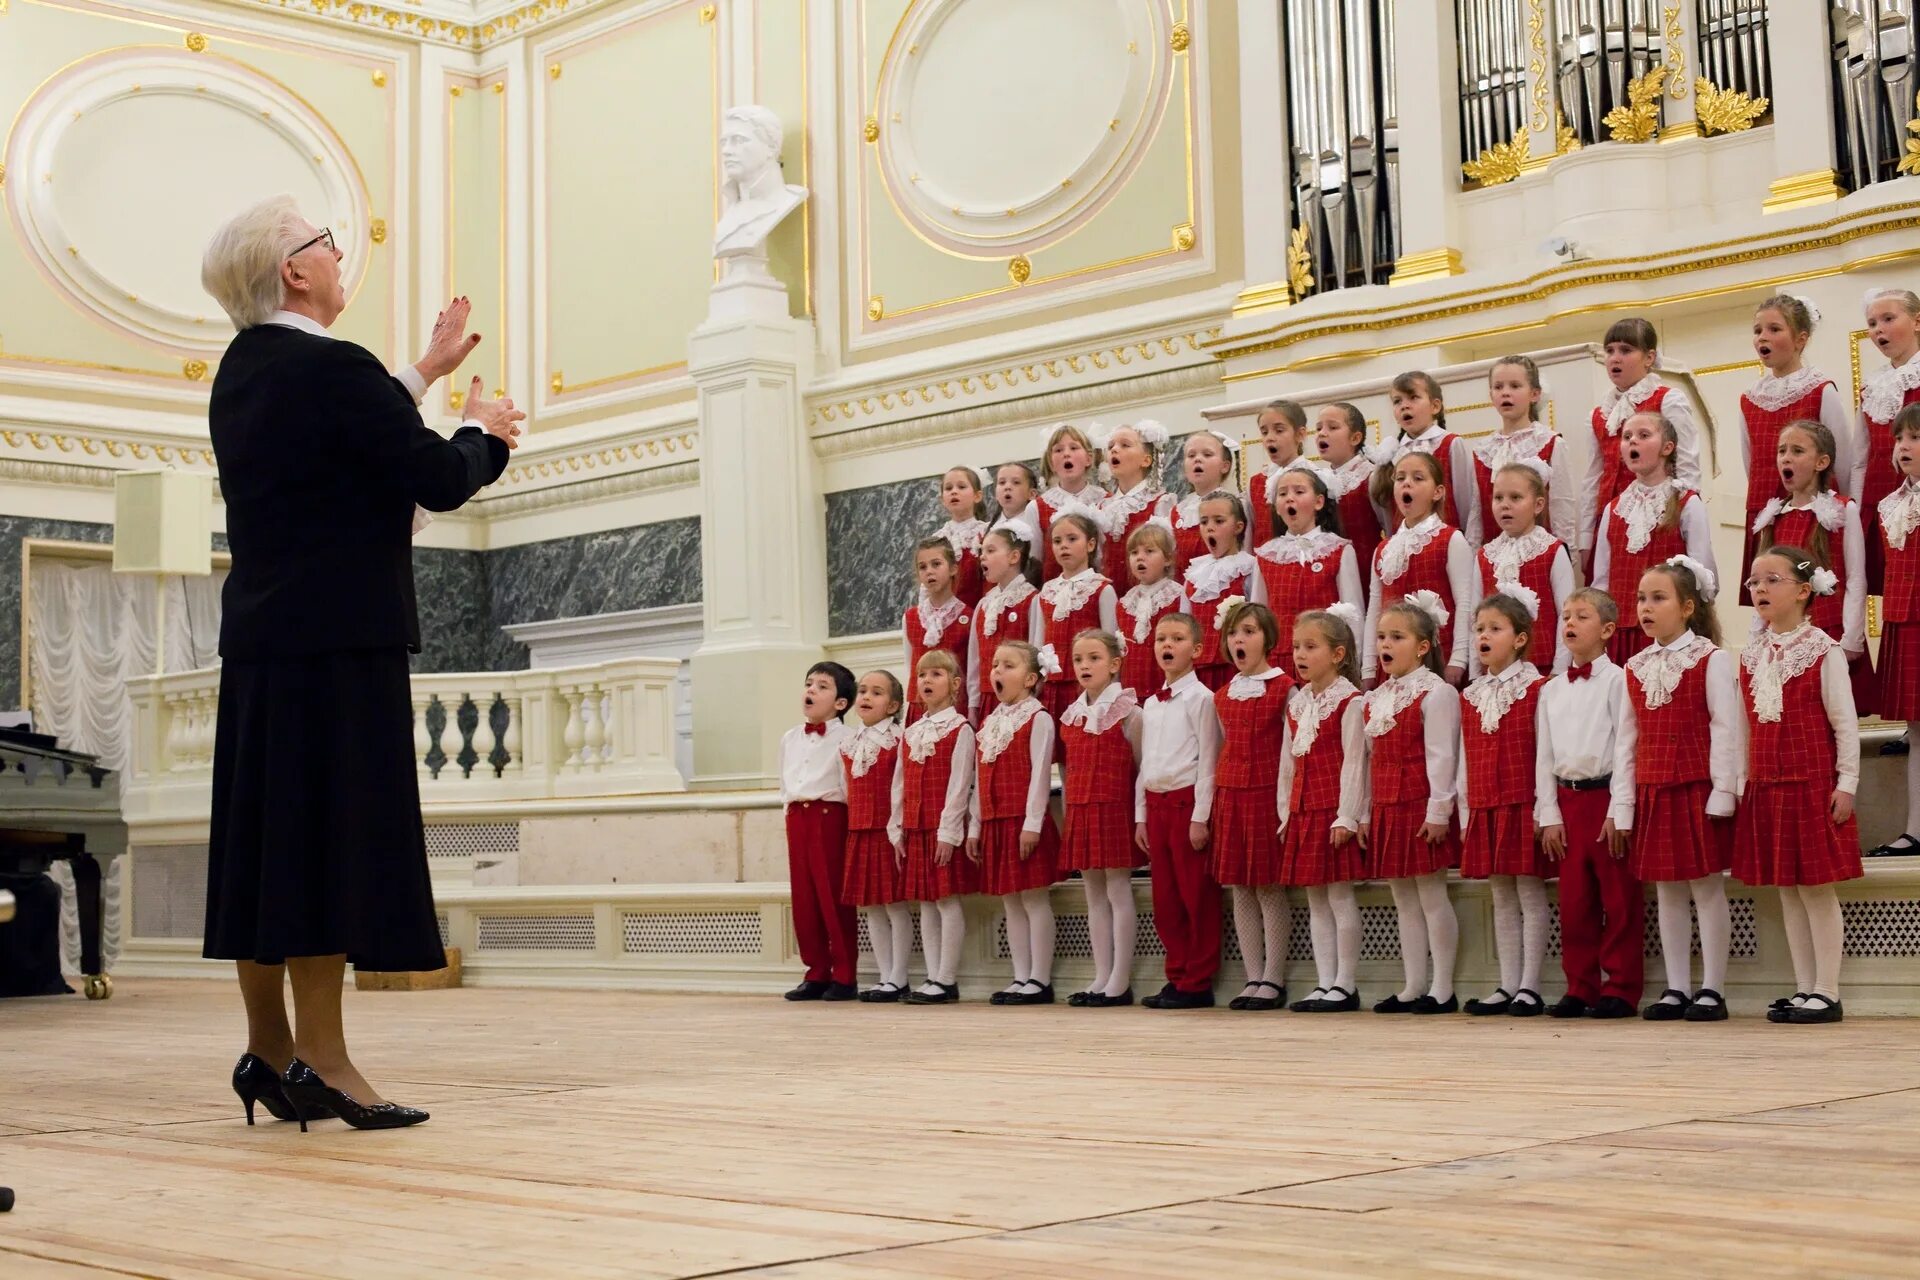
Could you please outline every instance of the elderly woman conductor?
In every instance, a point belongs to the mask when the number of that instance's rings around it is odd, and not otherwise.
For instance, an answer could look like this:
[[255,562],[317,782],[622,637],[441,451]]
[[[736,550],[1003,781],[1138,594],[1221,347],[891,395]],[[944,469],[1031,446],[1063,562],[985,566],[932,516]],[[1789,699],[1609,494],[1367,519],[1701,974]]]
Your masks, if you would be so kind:
[[[426,1112],[385,1102],[347,1056],[341,1010],[344,964],[375,970],[428,970],[443,966],[426,863],[412,738],[408,654],[420,648],[409,547],[416,506],[451,511],[501,474],[524,417],[507,399],[484,399],[478,377],[466,397],[466,423],[449,439],[423,425],[417,405],[433,381],[452,373],[480,339],[465,332],[468,304],[458,298],[439,316],[425,357],[391,375],[369,351],[326,332],[345,307],[339,252],[329,232],[309,225],[288,196],[245,209],[217,232],[204,253],[201,281],[237,326],[211,389],[209,426],[225,501],[232,563],[222,598],[220,703],[216,733],[204,955],[236,961],[249,1041],[232,1078],[251,1125],[256,1101],[281,1120],[338,1117],[357,1128],[392,1128],[426,1121]],[[295,1010],[290,1028],[281,991],[290,976]]]

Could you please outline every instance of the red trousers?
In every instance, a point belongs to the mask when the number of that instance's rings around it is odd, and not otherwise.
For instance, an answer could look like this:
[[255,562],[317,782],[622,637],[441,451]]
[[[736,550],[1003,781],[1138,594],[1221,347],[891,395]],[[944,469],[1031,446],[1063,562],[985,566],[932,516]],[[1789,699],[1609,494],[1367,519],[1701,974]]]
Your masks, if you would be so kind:
[[1209,854],[1193,847],[1189,831],[1195,805],[1192,787],[1165,793],[1146,792],[1146,816],[1154,921],[1165,950],[1167,981],[1182,992],[1210,992],[1219,964],[1221,945],[1222,896],[1219,884],[1213,879]]
[[785,819],[789,853],[793,925],[800,952],[806,967],[805,980],[853,984],[857,974],[857,910],[840,901],[848,822],[846,804],[833,801],[795,801],[786,808]]
[[1613,858],[1601,833],[1612,798],[1607,787],[1576,791],[1560,786],[1557,796],[1564,822],[1567,848],[1559,869],[1559,901],[1563,966],[1569,994],[1591,1004],[1603,996],[1617,996],[1637,1006],[1643,991],[1645,913],[1641,884],[1631,872],[1627,857]]

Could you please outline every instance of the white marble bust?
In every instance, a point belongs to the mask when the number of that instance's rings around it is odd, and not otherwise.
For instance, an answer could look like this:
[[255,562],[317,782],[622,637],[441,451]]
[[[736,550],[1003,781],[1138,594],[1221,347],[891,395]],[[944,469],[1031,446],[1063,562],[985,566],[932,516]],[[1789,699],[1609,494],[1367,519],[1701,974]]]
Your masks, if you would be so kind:
[[769,109],[755,104],[730,108],[723,115],[720,138],[720,156],[724,180],[722,211],[715,230],[714,255],[723,259],[764,255],[765,241],[776,226],[809,196],[806,187],[784,183],[780,163],[783,128],[778,117]]

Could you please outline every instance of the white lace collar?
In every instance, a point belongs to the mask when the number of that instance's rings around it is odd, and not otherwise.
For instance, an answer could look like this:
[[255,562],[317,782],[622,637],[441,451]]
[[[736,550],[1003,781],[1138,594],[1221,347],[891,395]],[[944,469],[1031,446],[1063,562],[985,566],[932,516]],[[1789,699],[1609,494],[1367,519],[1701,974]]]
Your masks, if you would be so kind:
[[1511,664],[1501,672],[1484,674],[1469,684],[1462,697],[1478,711],[1481,731],[1493,735],[1506,714],[1543,678],[1532,662],[1520,661]]
[[1622,490],[1615,503],[1615,516],[1624,526],[1626,533],[1625,547],[1629,552],[1638,553],[1646,548],[1653,532],[1665,518],[1668,500],[1677,491],[1674,483],[1670,478],[1650,486],[1636,479]]
[[933,605],[926,590],[922,587],[916,607],[917,620],[923,632],[923,644],[930,647],[938,644],[945,630],[957,620],[964,620],[965,601],[956,596],[937,606]]
[[1052,512],[1057,513],[1074,510],[1093,511],[1108,497],[1105,489],[1090,480],[1078,493],[1067,490],[1057,484],[1050,486],[1038,496]]
[[1270,482],[1291,464],[1287,464],[1274,461],[1270,458],[1263,468],[1257,473],[1260,477]]
[[1434,454],[1448,436],[1443,426],[1435,423],[1416,436],[1408,436],[1402,431],[1391,440],[1383,443],[1374,452],[1375,461],[1383,465],[1396,463],[1413,453]]
[[1482,553],[1491,568],[1496,582],[1517,581],[1522,567],[1549,550],[1557,542],[1550,530],[1536,524],[1531,530],[1517,537],[1504,533],[1483,545]]
[[1641,686],[1647,707],[1653,709],[1666,705],[1684,674],[1713,652],[1716,647],[1708,638],[1692,632],[1686,632],[1671,645],[1654,644],[1631,657],[1625,665]]
[[1440,514],[1435,512],[1416,524],[1408,526],[1403,523],[1383,544],[1379,566],[1381,583],[1391,583],[1398,580],[1406,571],[1413,557],[1423,551],[1444,526]]
[[1190,528],[1198,524],[1202,495],[1196,492],[1181,498],[1172,506],[1172,524],[1177,527]]
[[1803,621],[1800,627],[1782,636],[1767,629],[1751,640],[1741,654],[1742,663],[1749,675],[1750,695],[1757,720],[1763,723],[1778,723],[1782,717],[1784,685],[1819,663],[1836,642],[1809,621]]
[[1193,559],[1186,570],[1185,579],[1190,589],[1189,596],[1194,603],[1210,603],[1256,570],[1253,557],[1242,551],[1223,556],[1202,555]]
[[1894,550],[1903,550],[1908,537],[1915,528],[1920,526],[1920,482],[1907,479],[1878,503],[1879,522],[1888,543]]
[[935,531],[935,535],[946,539],[957,557],[977,552],[982,539],[988,531],[988,523],[979,519],[969,519],[964,521],[948,521]]
[[1280,565],[1314,564],[1319,572],[1318,563],[1349,544],[1348,540],[1340,535],[1316,526],[1305,533],[1297,535],[1283,531],[1260,546],[1254,553],[1258,558]]
[[1639,405],[1661,388],[1662,384],[1656,372],[1651,372],[1623,392],[1616,388],[1610,388],[1603,398],[1601,408],[1604,414],[1606,434],[1617,437],[1626,420],[1639,411]]
[[1838,531],[1843,526],[1845,518],[1845,506],[1840,496],[1831,490],[1816,490],[1805,507],[1797,507],[1777,496],[1769,500],[1756,516],[1750,532],[1757,533],[1773,524],[1783,512],[1811,509],[1818,524],[1828,532]]
[[1119,603],[1133,620],[1132,641],[1144,644],[1149,638],[1156,614],[1179,598],[1183,586],[1180,581],[1171,577],[1164,577],[1156,582],[1136,584]]
[[916,763],[924,762],[933,755],[941,741],[967,722],[958,709],[950,705],[940,711],[925,715],[905,729],[903,737],[910,757]]
[[900,739],[901,728],[896,721],[889,719],[851,731],[840,743],[840,753],[850,763],[852,776],[856,778],[864,777],[881,755],[896,746]]
[[1118,533],[1122,523],[1154,503],[1163,491],[1153,476],[1149,475],[1131,489],[1106,496],[1101,502],[1099,509],[1104,531],[1111,535]]
[[1367,695],[1365,728],[1368,736],[1378,738],[1390,732],[1396,727],[1396,718],[1423,695],[1444,684],[1442,677],[1424,665],[1405,675],[1389,678]]
[[1085,692],[1060,715],[1062,725],[1085,725],[1085,732],[1096,735],[1102,734],[1123,721],[1139,707],[1137,694],[1116,680],[1109,684],[1096,701],[1089,707]]
[[1920,385],[1920,352],[1903,365],[1889,367],[1868,379],[1862,391],[1861,404],[1866,416],[1879,424],[1889,425],[1903,406],[1906,396]]
[[1322,723],[1346,699],[1358,693],[1358,689],[1343,676],[1339,676],[1323,690],[1315,692],[1309,684],[1295,689],[1289,696],[1288,709],[1294,721],[1289,751],[1296,758],[1305,757],[1315,744]]
[[1063,621],[1085,605],[1096,593],[1107,585],[1107,580],[1091,568],[1086,568],[1071,576],[1059,576],[1046,583],[1038,590],[1042,601],[1051,608],[1054,622]]
[[1228,696],[1230,700],[1238,702],[1257,700],[1266,696],[1271,681],[1284,674],[1279,667],[1270,667],[1266,672],[1253,676],[1237,673],[1232,677],[1228,685]]
[[991,588],[981,598],[978,608],[983,634],[990,637],[996,634],[1002,613],[1017,606],[1036,593],[1036,588],[1023,576],[1016,575],[1005,584]]
[[1759,408],[1768,412],[1776,411],[1803,398],[1814,389],[1832,381],[1816,369],[1804,366],[1781,378],[1768,371],[1764,372],[1755,386],[1746,393],[1746,398]]
[[981,760],[988,763],[995,761],[1007,748],[1017,733],[1043,709],[1040,701],[1030,696],[1018,703],[997,705],[987,717],[976,737]]
[[1363,449],[1347,462],[1332,470],[1332,479],[1328,485],[1330,496],[1338,501],[1369,481],[1375,468],[1367,453]]
[[1538,457],[1556,437],[1554,431],[1543,423],[1533,422],[1520,430],[1509,434],[1498,432],[1475,445],[1477,455],[1494,471],[1512,461]]

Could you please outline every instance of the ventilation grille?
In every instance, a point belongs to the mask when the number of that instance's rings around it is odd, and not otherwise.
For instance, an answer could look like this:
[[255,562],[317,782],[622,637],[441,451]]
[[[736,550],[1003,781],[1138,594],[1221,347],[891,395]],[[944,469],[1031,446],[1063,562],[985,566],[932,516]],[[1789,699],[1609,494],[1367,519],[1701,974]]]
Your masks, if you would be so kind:
[[[1738,960],[1752,960],[1758,957],[1758,936],[1755,899],[1735,897],[1729,899],[1731,931],[1729,957]],[[1644,907],[1643,957],[1656,958],[1663,954],[1659,934],[1657,911],[1650,902]],[[1549,932],[1547,954],[1551,956],[1562,956],[1559,904],[1557,898],[1550,902]],[[1696,919],[1692,926],[1690,954],[1699,956],[1700,942]]]
[[[871,955],[873,951],[867,911],[863,908],[859,911],[857,927],[857,951],[862,954]],[[909,906],[912,925],[912,936],[911,947],[913,953],[925,953],[918,912],[916,908]],[[1000,923],[1004,931],[1004,915]],[[1064,925],[1064,919],[1060,922]]]
[[481,855],[516,854],[520,849],[520,825],[516,822],[501,823],[431,824],[424,828],[426,852],[430,862],[471,859]]
[[436,922],[440,943],[443,948],[451,945],[449,919],[446,913],[436,913]]
[[[1398,918],[1392,906],[1361,905],[1361,960],[1399,959]],[[1056,916],[1056,958],[1090,959],[1092,953],[1088,920],[1084,914]],[[1292,909],[1288,953],[1289,961],[1311,961],[1312,955],[1309,909],[1301,905]],[[1140,911],[1135,957],[1163,958],[1166,954],[1149,907]],[[1230,898],[1222,918],[1223,959],[1238,961],[1242,959],[1233,922]],[[995,919],[993,953],[996,959],[1010,959],[1004,914]]]
[[1844,929],[1844,954],[1849,956],[1892,958],[1920,956],[1920,899],[1871,900],[1842,902]]
[[626,954],[663,955],[758,955],[762,949],[761,915],[756,911],[719,911],[715,912],[662,914],[624,913],[621,918],[622,951]]
[[476,950],[484,952],[514,950],[549,951],[593,951],[596,946],[594,919],[591,914],[563,915],[513,915],[481,916],[476,923]]

